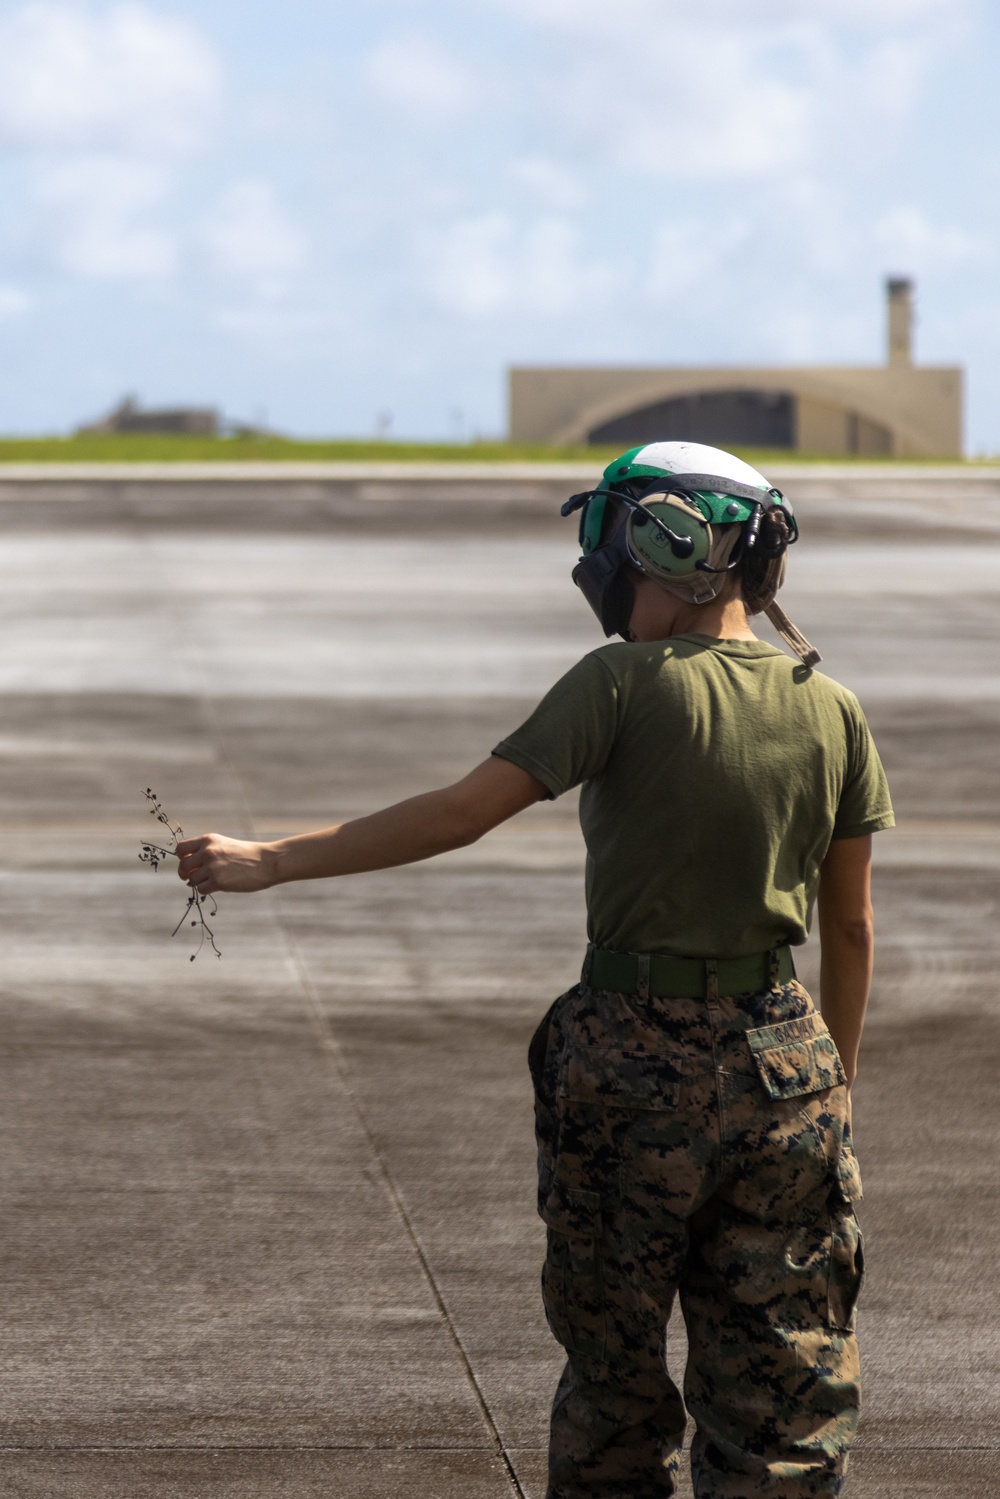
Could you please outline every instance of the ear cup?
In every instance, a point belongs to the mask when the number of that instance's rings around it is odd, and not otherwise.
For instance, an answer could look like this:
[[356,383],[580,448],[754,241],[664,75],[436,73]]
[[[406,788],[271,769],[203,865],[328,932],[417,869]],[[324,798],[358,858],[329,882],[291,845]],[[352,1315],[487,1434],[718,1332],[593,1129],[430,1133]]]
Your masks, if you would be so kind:
[[[710,525],[695,507],[673,498],[649,502],[640,509],[630,512],[627,521],[627,543],[634,560],[653,575],[659,574],[669,578],[685,577],[695,572],[698,563],[708,560],[713,544],[713,533]],[[647,512],[670,530],[675,541],[648,516]]]

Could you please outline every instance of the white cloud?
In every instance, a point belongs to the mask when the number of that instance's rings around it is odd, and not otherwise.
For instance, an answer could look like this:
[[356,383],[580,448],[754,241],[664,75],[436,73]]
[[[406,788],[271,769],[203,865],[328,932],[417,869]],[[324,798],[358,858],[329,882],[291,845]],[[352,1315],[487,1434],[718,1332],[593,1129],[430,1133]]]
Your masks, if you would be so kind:
[[364,73],[369,86],[377,97],[428,123],[444,123],[465,115],[475,99],[473,81],[467,69],[439,45],[419,37],[392,39],[378,47],[367,60]]
[[[955,23],[968,7],[962,0],[821,0],[816,9],[822,17],[833,21],[872,26],[893,25],[930,16],[943,15]],[[786,7],[795,0],[782,0]]]
[[805,0],[696,0],[617,0],[613,7],[604,0],[490,0],[491,9],[579,37],[612,36],[629,37],[634,52],[641,56],[650,39],[676,25],[696,20],[709,29],[735,22],[745,27],[803,22],[839,23],[877,27],[942,14],[953,20],[968,7],[967,0]]
[[162,16],[138,3],[119,4],[94,12],[74,4],[36,0],[8,14],[0,23],[0,137],[35,147],[68,147],[75,150],[187,149],[201,141],[221,88],[219,63],[201,32],[183,20]]
[[918,30],[915,35],[885,39],[870,49],[854,67],[843,67],[838,78],[832,80],[839,97],[849,99],[852,111],[861,121],[900,120],[910,115],[917,105],[925,82],[933,74],[938,50],[936,36]]
[[233,184],[226,190],[214,211],[201,228],[201,236],[219,269],[232,275],[250,277],[282,276],[297,270],[304,259],[304,239],[281,205],[272,183],[260,180],[247,180]]
[[671,50],[679,82],[668,90],[654,91],[616,119],[614,152],[623,166],[650,176],[667,179],[748,178],[776,175],[801,165],[811,155],[813,122],[808,91],[799,83],[768,75],[760,64],[755,40],[732,34],[708,49],[704,34],[694,28],[674,38]]
[[31,298],[19,289],[13,286],[0,284],[0,321],[5,321],[20,316],[27,312],[32,304]]
[[919,207],[900,205],[889,210],[878,219],[873,228],[873,240],[890,269],[903,272],[984,263],[992,257],[994,247],[984,238],[951,224],[934,222]]
[[835,277],[846,273],[864,246],[868,227],[860,225],[851,211],[850,195],[844,193],[842,185],[827,172],[797,174],[770,187],[767,219],[760,225],[776,245],[793,246],[792,255],[800,268],[819,273],[824,277]]
[[890,144],[900,123],[911,120],[943,54],[962,33],[971,0],[832,0],[619,0],[611,7],[603,0],[492,0],[499,9],[515,13],[543,35],[550,33],[560,61],[556,69],[541,64],[531,96],[546,157],[589,155],[591,160],[662,182],[775,181],[789,173],[823,170],[832,152],[864,151],[866,157]]
[[742,11],[728,26],[706,18],[703,11],[679,5],[658,8],[640,0],[623,0],[622,5],[570,8],[558,16],[560,67],[541,71],[531,95],[546,158],[579,157],[664,183],[763,179],[803,168],[817,150],[817,73],[828,73],[830,47],[819,29],[798,19],[769,25],[757,24]]
[[35,184],[35,198],[42,211],[43,231],[53,259],[64,268],[90,278],[163,278],[176,270],[178,247],[174,236],[144,220],[149,211],[160,206],[168,191],[168,181],[161,169],[139,162],[95,155],[44,171]]
[[719,274],[731,256],[738,253],[750,235],[750,227],[746,222],[735,220],[721,226],[690,218],[676,223],[662,225],[653,236],[645,291],[653,303],[668,303],[681,294]]
[[450,226],[428,252],[433,263],[430,279],[431,290],[440,304],[461,313],[482,316],[507,311],[530,311],[550,315],[564,313],[607,291],[614,278],[608,265],[586,262],[580,253],[578,231],[569,221],[549,216],[523,227],[509,214],[495,210]]
[[533,156],[515,159],[506,169],[506,179],[519,196],[552,211],[572,211],[582,208],[587,200],[587,193],[579,174],[557,161],[541,156]]

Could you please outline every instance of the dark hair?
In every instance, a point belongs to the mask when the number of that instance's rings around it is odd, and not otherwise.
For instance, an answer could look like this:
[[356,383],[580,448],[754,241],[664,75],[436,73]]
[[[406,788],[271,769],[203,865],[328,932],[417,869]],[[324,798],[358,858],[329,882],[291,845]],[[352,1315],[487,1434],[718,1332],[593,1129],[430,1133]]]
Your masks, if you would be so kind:
[[777,506],[764,513],[760,523],[756,545],[744,553],[738,570],[741,590],[748,612],[754,614],[762,612],[772,600],[781,577],[781,561],[792,539],[793,534],[784,511]]

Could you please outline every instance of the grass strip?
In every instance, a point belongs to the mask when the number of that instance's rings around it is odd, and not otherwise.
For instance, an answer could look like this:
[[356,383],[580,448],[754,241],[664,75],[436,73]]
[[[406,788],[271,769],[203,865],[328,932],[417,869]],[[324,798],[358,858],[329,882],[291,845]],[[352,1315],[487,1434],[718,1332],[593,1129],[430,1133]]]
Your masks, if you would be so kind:
[[[561,447],[482,440],[467,444],[378,440],[323,440],[243,436],[212,437],[160,434],[97,434],[89,435],[0,438],[0,463],[27,463],[312,462],[407,463],[422,462],[488,463],[503,462],[584,462],[601,468],[622,450],[581,445]],[[792,451],[735,448],[736,454],[760,468],[790,462],[800,463],[887,464],[900,461],[889,458],[846,458],[842,455],[809,454]],[[971,467],[997,460],[981,457],[972,460],[940,459],[909,459],[905,462],[919,464],[965,462]]]

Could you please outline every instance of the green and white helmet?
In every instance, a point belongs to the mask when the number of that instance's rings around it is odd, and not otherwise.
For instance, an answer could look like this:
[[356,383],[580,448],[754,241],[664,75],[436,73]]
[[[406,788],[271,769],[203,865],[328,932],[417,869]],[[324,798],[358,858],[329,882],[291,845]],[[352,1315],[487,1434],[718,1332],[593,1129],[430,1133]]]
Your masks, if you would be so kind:
[[[754,503],[779,503],[791,514],[790,504],[757,470],[731,453],[708,445],[680,441],[663,441],[638,445],[615,459],[604,469],[603,480],[609,487],[633,484],[648,489],[648,481],[675,477],[684,493],[697,496],[708,520],[721,525],[744,522],[750,519]],[[753,498],[694,487],[701,481],[715,477],[760,493]]]
[[692,604],[703,604],[716,597],[727,577],[738,568],[743,596],[750,614],[766,612],[788,645],[809,665],[821,659],[774,602],[785,576],[785,548],[798,537],[798,527],[790,503],[763,475],[735,455],[707,445],[681,441],[662,441],[635,446],[608,464],[598,488],[573,497],[561,508],[564,515],[580,509],[581,558],[573,575],[608,634],[620,633],[629,639],[633,568],[651,577],[666,590]]

